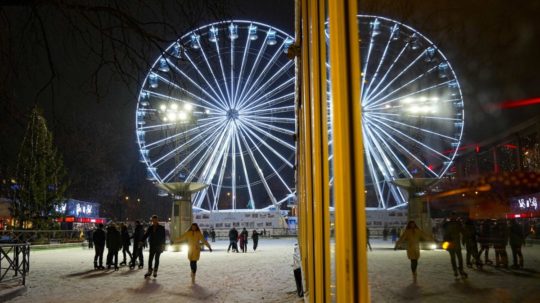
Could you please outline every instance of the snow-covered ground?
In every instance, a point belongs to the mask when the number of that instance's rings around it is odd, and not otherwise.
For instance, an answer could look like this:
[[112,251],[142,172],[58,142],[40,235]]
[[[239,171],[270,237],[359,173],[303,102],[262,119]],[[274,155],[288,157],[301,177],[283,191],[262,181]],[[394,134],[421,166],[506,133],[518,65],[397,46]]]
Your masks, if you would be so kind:
[[195,285],[191,284],[189,261],[186,256],[186,252],[165,252],[161,255],[159,271],[157,278],[144,279],[143,275],[146,271],[148,251],[145,251],[145,268],[132,270],[124,266],[119,271],[107,270],[93,270],[93,250],[85,249],[80,247],[43,250],[32,250],[31,256],[30,274],[27,279],[27,292],[9,301],[10,303],[29,302],[75,302],[79,303],[90,302],[185,302],[297,302],[297,298],[292,266],[295,239],[282,239],[274,240],[261,238],[257,251],[253,253],[251,241],[248,253],[227,253],[228,241],[218,241],[212,244],[213,252],[203,251],[198,263],[197,280]]
[[[227,241],[213,243],[214,252],[204,251],[198,264],[197,284],[191,285],[189,263],[184,252],[165,252],[161,258],[160,272],[157,278],[144,279],[145,270],[133,270],[123,267],[118,271],[93,271],[93,251],[81,247],[45,250],[33,250],[31,254],[31,271],[27,281],[27,292],[8,303],[33,302],[131,302],[303,302],[296,295],[296,289],[292,269],[292,256],[295,239],[263,239],[259,243],[260,247],[255,253],[251,250],[247,253],[226,253]],[[371,240],[373,251],[368,252],[368,266],[371,301],[376,303],[407,302],[462,303],[497,302],[540,302],[540,245],[524,248],[525,270],[499,269],[488,265],[482,271],[467,269],[469,276],[467,280],[454,280],[448,252],[442,250],[422,251],[419,262],[417,283],[412,283],[409,261],[404,250],[394,251],[391,241]],[[493,250],[490,250],[490,258],[494,259]],[[509,247],[506,252],[511,256]]]

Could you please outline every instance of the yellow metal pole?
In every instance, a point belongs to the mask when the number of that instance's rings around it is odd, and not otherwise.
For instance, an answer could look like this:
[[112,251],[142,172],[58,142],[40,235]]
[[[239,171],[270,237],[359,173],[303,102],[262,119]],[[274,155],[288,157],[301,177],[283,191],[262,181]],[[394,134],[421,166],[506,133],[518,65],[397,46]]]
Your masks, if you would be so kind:
[[367,278],[367,268],[364,181],[363,162],[363,149],[361,127],[359,39],[357,28],[357,6],[356,1],[336,1],[328,1],[329,15],[330,45],[330,57],[333,109],[334,169],[336,253],[336,285],[338,302],[369,302],[369,292]]

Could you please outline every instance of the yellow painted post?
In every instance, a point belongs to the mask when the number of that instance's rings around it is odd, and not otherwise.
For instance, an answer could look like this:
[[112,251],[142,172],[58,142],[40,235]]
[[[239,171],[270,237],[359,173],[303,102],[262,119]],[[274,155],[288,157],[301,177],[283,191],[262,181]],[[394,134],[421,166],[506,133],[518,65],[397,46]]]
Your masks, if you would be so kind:
[[369,302],[369,292],[367,278],[366,234],[363,159],[363,149],[361,127],[359,39],[357,23],[357,6],[356,1],[335,1],[328,1],[329,15],[330,45],[330,57],[333,109],[334,169],[335,224],[336,242],[336,288],[338,302]]

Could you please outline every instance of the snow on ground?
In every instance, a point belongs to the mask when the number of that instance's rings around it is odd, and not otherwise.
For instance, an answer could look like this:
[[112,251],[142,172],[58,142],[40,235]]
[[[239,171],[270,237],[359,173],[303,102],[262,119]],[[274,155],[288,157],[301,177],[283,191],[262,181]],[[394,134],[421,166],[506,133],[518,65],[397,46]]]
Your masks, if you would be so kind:
[[[148,250],[144,252],[145,268],[132,270],[124,266],[119,271],[107,270],[93,270],[93,250],[79,247],[31,251],[30,273],[27,279],[28,292],[7,302],[9,303],[30,302],[128,302],[132,303],[153,301],[161,302],[302,302],[297,298],[292,266],[292,256],[295,239],[269,239],[261,238],[257,251],[253,253],[251,241],[248,253],[227,253],[228,241],[217,241],[211,244],[214,252],[204,251],[198,263],[197,280],[195,285],[191,284],[189,261],[186,256],[187,252],[165,252],[161,255],[158,278],[143,279],[147,266]],[[123,259],[119,253],[119,262]]]
[[[406,250],[394,251],[392,241],[372,240],[373,251],[368,252],[368,270],[371,295],[372,302],[380,302],[389,303],[394,302],[451,303],[455,302],[466,303],[491,302],[489,303],[511,302],[536,303],[540,302],[540,245],[522,247],[524,258],[524,269],[504,269],[486,265],[482,271],[474,269],[464,269],[468,274],[468,280],[454,279],[449,253],[443,250],[427,251],[421,251],[418,268],[418,280],[416,284],[412,282],[410,263],[406,256]],[[510,264],[512,264],[512,254],[509,246],[506,246]],[[489,252],[489,258],[495,262],[494,252],[492,247]],[[462,254],[465,261],[465,249]]]

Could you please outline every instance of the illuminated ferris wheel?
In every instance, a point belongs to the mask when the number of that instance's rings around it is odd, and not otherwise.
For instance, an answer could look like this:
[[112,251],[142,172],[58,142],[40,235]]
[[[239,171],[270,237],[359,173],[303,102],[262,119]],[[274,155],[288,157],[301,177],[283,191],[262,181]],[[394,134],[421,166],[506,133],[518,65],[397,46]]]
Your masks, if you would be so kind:
[[[358,15],[360,40],[362,124],[366,172],[366,194],[367,206],[375,208],[390,209],[404,205],[407,200],[406,192],[392,184],[394,180],[404,178],[440,178],[448,172],[458,151],[463,131],[464,115],[464,103],[458,79],[449,61],[435,44],[416,30],[402,23],[383,17],[367,15]],[[329,98],[329,108],[331,108],[331,87],[328,92]]]
[[290,36],[272,26],[250,21],[235,20],[228,22],[210,24],[189,32],[167,48],[151,67],[141,88],[136,111],[136,132],[142,161],[147,167],[149,180],[162,183],[171,182],[198,182],[210,185],[205,190],[196,194],[193,199],[193,207],[213,211],[275,207],[284,202],[294,193],[294,167],[295,145],[293,140],[295,131],[294,88],[294,61],[288,60],[285,53],[294,40]]

